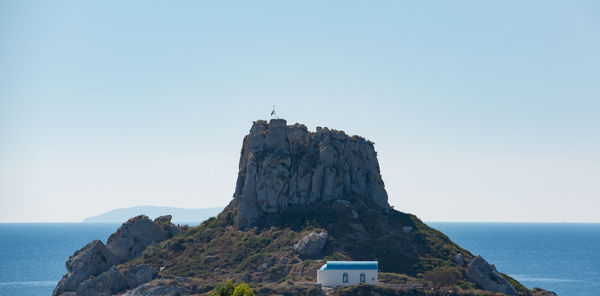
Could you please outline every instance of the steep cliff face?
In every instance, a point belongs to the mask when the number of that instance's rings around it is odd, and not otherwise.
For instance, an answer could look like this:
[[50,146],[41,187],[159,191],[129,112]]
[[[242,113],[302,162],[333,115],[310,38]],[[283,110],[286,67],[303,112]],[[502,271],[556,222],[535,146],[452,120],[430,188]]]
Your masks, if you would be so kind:
[[316,132],[309,132],[305,125],[297,124],[288,126],[284,119],[272,119],[269,123],[261,120],[254,122],[248,135],[244,138],[240,157],[238,177],[233,202],[228,206],[237,209],[236,224],[240,226],[249,225],[265,214],[277,213],[288,208],[349,197],[359,198],[377,207],[388,208],[388,199],[381,176],[376,154],[373,143],[357,136],[350,137],[343,132],[318,127]]

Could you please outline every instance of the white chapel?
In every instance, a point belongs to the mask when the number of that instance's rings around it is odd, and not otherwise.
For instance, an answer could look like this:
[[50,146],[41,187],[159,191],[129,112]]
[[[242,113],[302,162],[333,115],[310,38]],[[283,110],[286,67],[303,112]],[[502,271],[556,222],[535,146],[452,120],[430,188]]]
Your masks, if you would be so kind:
[[317,272],[317,283],[323,286],[331,286],[354,285],[361,283],[370,284],[378,284],[378,261],[327,261]]

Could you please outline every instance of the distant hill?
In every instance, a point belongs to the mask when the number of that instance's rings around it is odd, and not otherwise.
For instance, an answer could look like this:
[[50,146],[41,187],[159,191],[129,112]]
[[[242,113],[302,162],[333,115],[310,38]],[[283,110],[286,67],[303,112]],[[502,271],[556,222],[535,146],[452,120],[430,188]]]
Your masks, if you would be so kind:
[[209,218],[215,216],[220,213],[223,209],[222,207],[218,207],[198,209],[172,208],[173,207],[147,206],[138,206],[136,207],[115,209],[105,213],[95,216],[86,218],[82,221],[85,223],[122,223],[130,218],[143,214],[153,219],[159,216],[166,215],[172,215],[172,222],[176,224],[186,224],[197,225]]

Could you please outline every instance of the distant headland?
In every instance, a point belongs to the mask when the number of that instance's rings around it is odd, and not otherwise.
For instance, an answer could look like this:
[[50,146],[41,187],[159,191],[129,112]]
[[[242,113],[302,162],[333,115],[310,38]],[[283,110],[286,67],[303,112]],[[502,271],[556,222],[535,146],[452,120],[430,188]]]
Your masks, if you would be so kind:
[[179,224],[199,224],[211,217],[218,215],[223,209],[223,207],[216,207],[195,209],[179,208],[155,206],[137,206],[135,207],[114,209],[104,213],[95,216],[84,218],[83,223],[121,223],[132,217],[140,215],[145,215],[153,219],[157,217],[169,214],[173,216],[172,223]]

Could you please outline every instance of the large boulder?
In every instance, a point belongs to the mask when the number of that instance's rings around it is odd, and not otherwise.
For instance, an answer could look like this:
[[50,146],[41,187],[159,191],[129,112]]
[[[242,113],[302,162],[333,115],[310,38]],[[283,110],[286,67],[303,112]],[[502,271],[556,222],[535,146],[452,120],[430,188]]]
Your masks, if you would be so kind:
[[374,207],[389,208],[388,200],[373,143],[357,136],[347,136],[344,132],[318,127],[315,133],[310,133],[304,125],[298,124],[287,126],[284,119],[273,119],[269,123],[261,120],[254,122],[248,135],[244,138],[239,163],[239,170],[234,199],[227,208],[234,208],[237,213],[235,219],[236,224],[241,227],[250,226],[262,216],[280,212],[288,208],[340,199],[349,196],[361,198]]
[[128,288],[127,278],[123,273],[114,266],[109,269],[98,276],[89,279],[82,282],[77,289],[77,296],[109,296],[117,293]]
[[127,273],[127,281],[130,288],[135,288],[145,283],[149,282],[156,276],[157,272],[155,268],[151,265],[147,264],[141,264],[137,265],[133,265],[128,268]]
[[460,265],[465,265],[465,258],[463,254],[459,252],[459,253],[454,254],[451,259],[457,264]]
[[308,257],[312,257],[318,255],[323,249],[327,241],[328,234],[325,230],[320,232],[312,232],[306,235],[295,244],[293,246],[293,250],[303,256]]
[[466,274],[468,279],[475,283],[483,289],[485,290],[504,293],[508,295],[517,295],[516,289],[492,266],[484,259],[480,256],[476,256],[471,262],[468,267]]
[[161,242],[169,237],[168,233],[146,216],[144,214],[130,219],[126,222],[114,233],[110,236],[107,242],[107,248],[119,258],[120,262],[124,262],[135,257],[139,256],[144,249],[153,242]]
[[165,231],[169,237],[172,237],[182,232],[181,228],[171,223],[172,215],[163,215],[165,216],[160,216],[155,219],[154,222],[155,223]]
[[107,270],[119,262],[119,260],[100,240],[93,240],[81,249],[75,252],[66,262],[67,273],[58,284],[53,293],[53,295],[60,295],[66,292],[72,291],[76,291],[80,283],[92,276],[98,275]]

